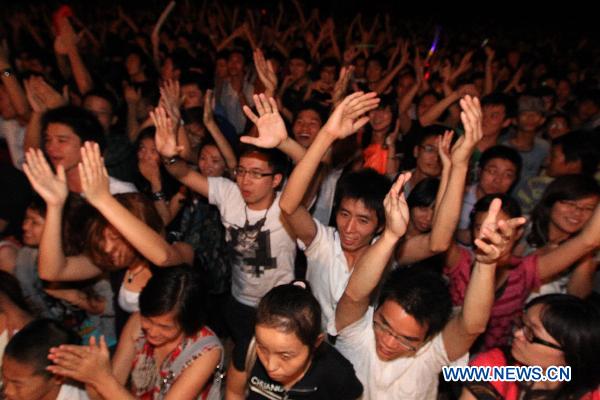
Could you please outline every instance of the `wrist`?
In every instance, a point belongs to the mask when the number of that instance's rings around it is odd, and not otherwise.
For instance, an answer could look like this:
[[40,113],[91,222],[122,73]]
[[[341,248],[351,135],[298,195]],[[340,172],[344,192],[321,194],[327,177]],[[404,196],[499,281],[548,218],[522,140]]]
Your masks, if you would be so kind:
[[392,231],[386,228],[382,234],[379,240],[383,240],[383,241],[391,244],[395,244],[404,234],[405,233],[399,234],[395,233]]

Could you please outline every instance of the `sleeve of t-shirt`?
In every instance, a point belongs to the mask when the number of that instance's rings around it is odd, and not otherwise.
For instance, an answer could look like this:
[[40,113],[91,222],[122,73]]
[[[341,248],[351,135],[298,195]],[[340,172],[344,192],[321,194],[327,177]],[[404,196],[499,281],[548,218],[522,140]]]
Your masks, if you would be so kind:
[[338,332],[333,325],[330,335],[337,336],[336,347],[342,346],[350,348],[361,344],[367,340],[367,335],[365,333],[370,327],[373,317],[374,309],[371,305],[362,317],[362,318],[347,326]]
[[222,213],[222,206],[227,203],[227,201],[234,193],[234,191],[238,190],[237,185],[233,182],[225,178],[219,177],[208,177],[208,199],[209,203],[217,206]]

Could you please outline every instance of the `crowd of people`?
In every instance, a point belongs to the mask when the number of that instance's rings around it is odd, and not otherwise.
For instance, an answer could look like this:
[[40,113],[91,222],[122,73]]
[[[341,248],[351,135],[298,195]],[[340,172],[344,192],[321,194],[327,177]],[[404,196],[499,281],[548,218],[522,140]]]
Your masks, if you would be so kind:
[[[149,2],[143,8],[109,3],[100,5],[39,3],[9,5],[2,12],[0,59],[0,183],[7,190],[0,200],[0,399],[12,400],[155,399],[511,399],[600,399],[600,274],[596,274],[600,247],[600,54],[590,37],[514,29],[445,26],[401,17],[392,11],[374,15],[346,10],[338,15],[323,15],[297,1],[242,6],[209,0],[201,2]],[[439,376],[444,366],[569,366],[570,380],[444,382]]]

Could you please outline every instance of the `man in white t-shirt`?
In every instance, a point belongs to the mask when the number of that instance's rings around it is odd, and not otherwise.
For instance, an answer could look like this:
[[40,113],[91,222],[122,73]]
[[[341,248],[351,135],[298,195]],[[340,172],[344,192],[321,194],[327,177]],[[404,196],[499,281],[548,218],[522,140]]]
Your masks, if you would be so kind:
[[2,362],[3,395],[6,400],[88,400],[89,398],[84,388],[73,383],[67,383],[63,377],[54,375],[47,371],[46,367],[52,363],[48,360],[49,349],[65,344],[79,344],[80,340],[76,334],[66,329],[56,322],[48,319],[40,319],[30,323],[12,337],[6,348]]
[[[496,223],[501,203],[496,199],[483,223],[485,235],[474,242],[479,248],[463,309],[451,317],[452,306],[449,291],[442,277],[426,270],[415,268],[404,268],[394,271],[384,284],[375,307],[370,306],[371,296],[379,285],[389,260],[399,240],[406,231],[409,213],[402,189],[403,184],[411,177],[409,172],[400,176],[385,199],[386,217],[386,226],[379,240],[367,250],[356,266],[336,310],[337,349],[352,362],[359,378],[365,387],[364,399],[407,399],[432,400],[437,398],[438,376],[443,366],[454,363],[466,365],[469,348],[480,333],[485,330],[493,301],[496,260],[506,249],[513,230],[506,222]],[[495,228],[500,224],[500,232]]]

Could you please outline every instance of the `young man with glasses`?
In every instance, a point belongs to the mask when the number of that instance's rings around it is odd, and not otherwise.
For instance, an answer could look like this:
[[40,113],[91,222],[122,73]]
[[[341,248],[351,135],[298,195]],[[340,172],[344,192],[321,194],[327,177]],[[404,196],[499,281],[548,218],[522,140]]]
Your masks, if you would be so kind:
[[[232,258],[232,278],[231,297],[227,306],[226,321],[235,344],[233,359],[236,366],[243,365],[247,345],[253,335],[256,308],[263,295],[275,286],[290,282],[294,277],[294,262],[296,247],[294,240],[281,221],[278,189],[283,182],[285,161],[283,154],[278,150],[247,145],[241,149],[238,165],[234,170],[235,182],[223,177],[206,177],[191,168],[180,156],[183,148],[177,144],[174,132],[174,123],[166,115],[163,109],[159,108],[153,113],[156,124],[156,146],[168,171],[182,183],[205,197],[220,210],[221,220],[226,230],[225,238]],[[292,151],[298,147],[286,142],[279,147],[286,151],[294,158],[299,156]]]

